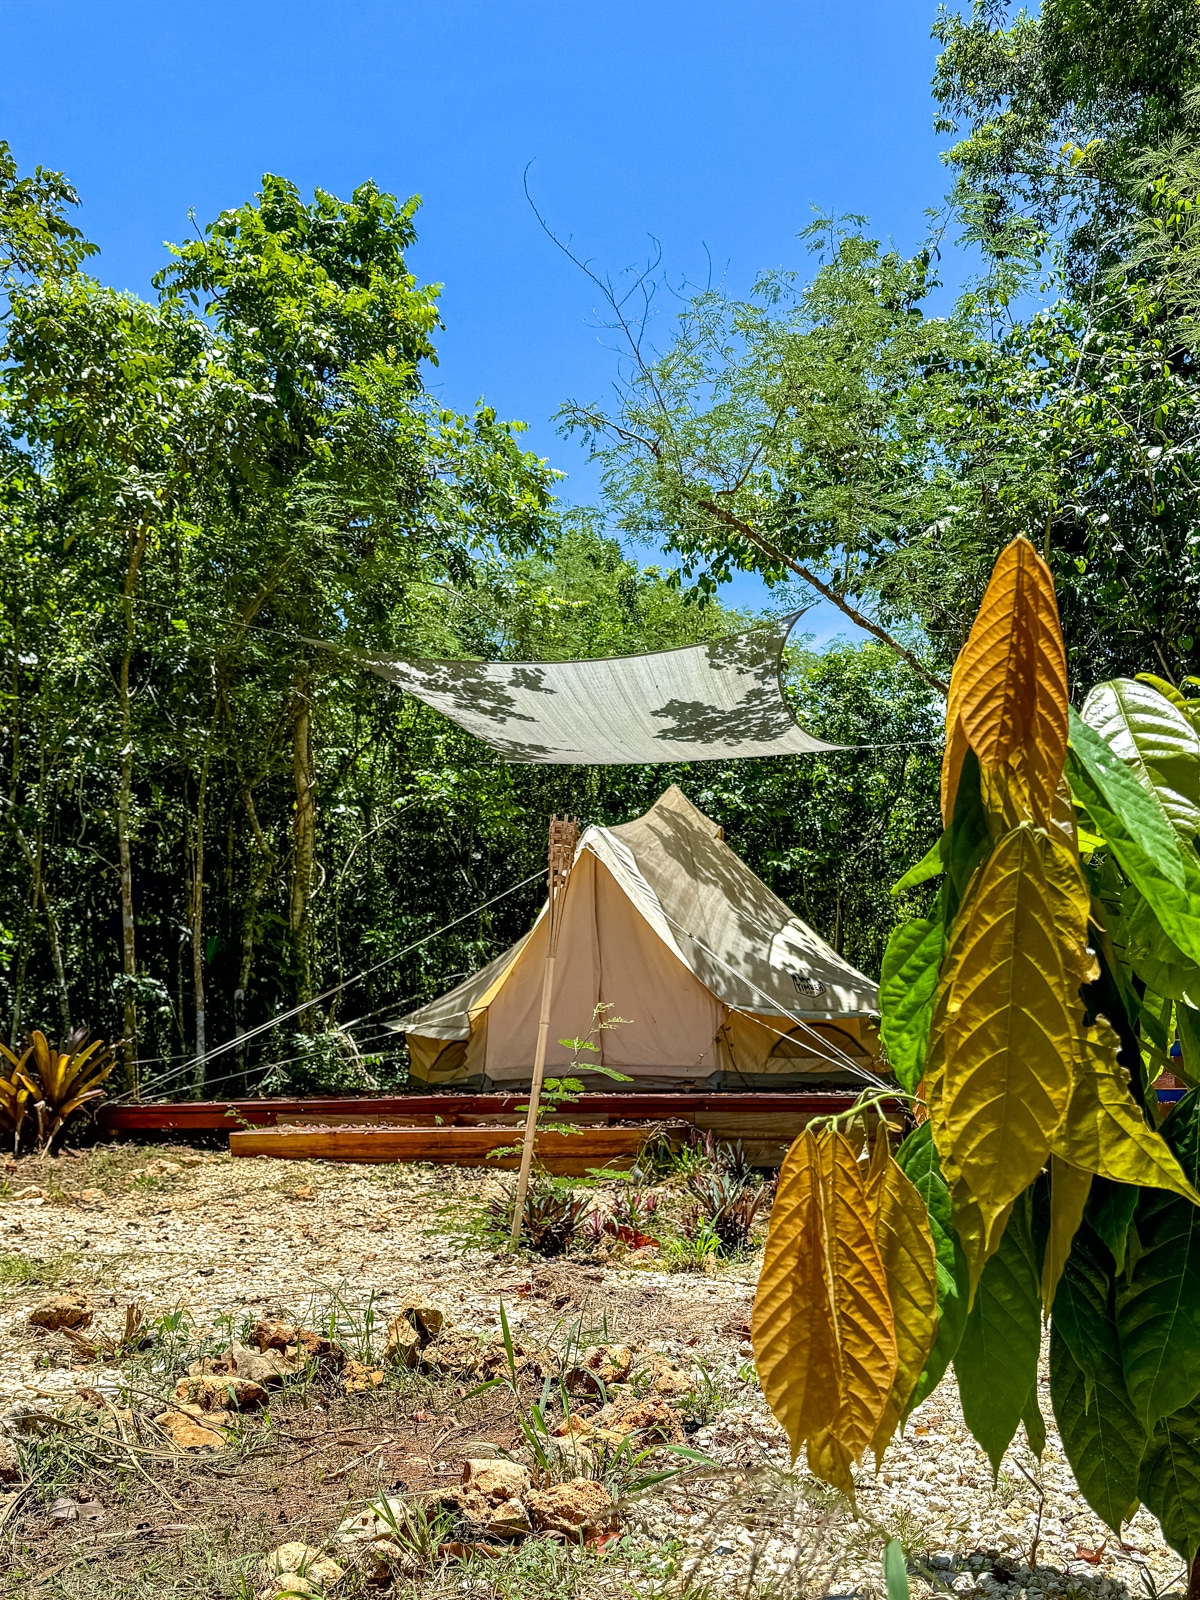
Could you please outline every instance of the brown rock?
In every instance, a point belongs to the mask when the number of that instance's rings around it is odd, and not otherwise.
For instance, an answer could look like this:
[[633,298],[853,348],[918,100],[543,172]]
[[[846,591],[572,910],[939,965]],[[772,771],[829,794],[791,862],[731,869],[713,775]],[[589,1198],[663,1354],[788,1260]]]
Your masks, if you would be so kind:
[[316,1548],[297,1541],[288,1541],[265,1556],[258,1569],[258,1579],[266,1583],[284,1573],[298,1573],[314,1584],[325,1586],[337,1583],[343,1575],[343,1568]]
[[340,1371],[345,1364],[346,1354],[340,1345],[324,1336],[308,1330],[297,1329],[294,1338],[295,1354],[299,1361],[314,1361],[331,1367],[336,1371]]
[[502,1538],[517,1538],[525,1536],[533,1530],[528,1512],[521,1500],[505,1500],[496,1505],[489,1505],[481,1521],[477,1524],[485,1533]]
[[104,1206],[107,1202],[107,1198],[103,1190],[96,1188],[87,1188],[80,1191],[78,1197],[80,1203],[87,1206]]
[[[475,1378],[481,1374],[483,1352],[478,1340],[467,1334],[451,1331],[420,1353],[420,1364],[433,1374],[444,1377]],[[416,1331],[404,1318],[397,1318],[389,1327],[389,1338],[392,1329],[402,1323],[415,1335]],[[418,1347],[420,1335],[416,1335]]]
[[323,1591],[305,1575],[293,1572],[285,1572],[274,1575],[264,1587],[259,1591],[255,1600],[301,1600],[308,1600],[310,1596],[319,1599]]
[[533,1530],[523,1502],[515,1498],[506,1498],[494,1501],[486,1495],[469,1488],[459,1488],[443,1496],[443,1504],[452,1507],[478,1531],[502,1538],[520,1537]]
[[23,1474],[17,1450],[12,1441],[0,1433],[0,1483],[18,1483],[23,1481]]
[[177,1400],[183,1404],[196,1406],[205,1412],[223,1411],[231,1407],[239,1409],[253,1409],[262,1405],[267,1399],[266,1389],[260,1384],[234,1375],[189,1375],[179,1380],[175,1392]]
[[443,1330],[445,1321],[444,1314],[439,1308],[422,1299],[409,1299],[401,1304],[399,1315],[407,1320],[416,1330],[420,1336],[422,1345],[426,1345],[439,1337]]
[[31,1310],[28,1316],[28,1325],[50,1331],[85,1328],[93,1319],[95,1312],[87,1298],[83,1295],[67,1293],[51,1296],[43,1300]]
[[234,1369],[226,1353],[216,1357],[206,1357],[190,1363],[186,1370],[188,1376],[192,1377],[231,1373]]
[[260,1351],[274,1349],[282,1352],[295,1343],[297,1332],[295,1327],[287,1323],[272,1319],[260,1319],[255,1325],[250,1335],[251,1343]]
[[568,1392],[589,1394],[601,1398],[608,1386],[628,1380],[633,1362],[633,1352],[629,1347],[622,1345],[605,1345],[586,1349],[579,1364],[566,1374]]
[[239,1378],[267,1387],[281,1383],[284,1378],[295,1373],[297,1366],[278,1350],[270,1349],[261,1352],[239,1344],[232,1344],[225,1354],[226,1370],[232,1370]]
[[596,1436],[609,1444],[617,1444],[632,1435],[637,1435],[641,1443],[682,1443],[683,1435],[679,1420],[661,1396],[650,1396],[643,1399],[625,1399],[608,1403],[591,1419]]
[[411,1368],[417,1366],[421,1357],[422,1344],[419,1332],[402,1314],[389,1321],[384,1358],[398,1365]]
[[660,1353],[651,1353],[640,1362],[638,1368],[638,1375],[649,1375],[651,1379],[650,1387],[653,1393],[667,1397],[691,1394],[695,1388],[695,1380]]
[[227,1413],[221,1412],[206,1414],[203,1421],[198,1420],[202,1414],[199,1407],[181,1406],[170,1409],[153,1419],[177,1447],[184,1450],[223,1449],[227,1442],[225,1436],[217,1431],[217,1425],[227,1420]]
[[573,1436],[585,1437],[594,1431],[590,1422],[577,1414],[572,1413],[554,1426],[552,1432],[554,1437],[561,1438]]
[[468,1459],[463,1464],[461,1482],[469,1492],[481,1495],[493,1504],[512,1499],[521,1499],[531,1488],[530,1472],[518,1462],[490,1459]]
[[419,1570],[419,1562],[413,1550],[407,1551],[393,1539],[382,1536],[366,1544],[361,1551],[361,1564],[365,1569],[365,1577],[368,1584],[384,1588],[390,1584],[397,1570],[411,1573]]
[[385,1373],[379,1369],[370,1368],[352,1359],[348,1359],[342,1371],[343,1384],[346,1393],[355,1393],[364,1392],[378,1386],[384,1381]]
[[619,1516],[606,1488],[595,1479],[577,1478],[544,1491],[531,1491],[526,1497],[525,1503],[534,1527],[543,1532],[562,1534],[573,1538],[582,1539],[604,1531],[613,1531],[619,1524]]

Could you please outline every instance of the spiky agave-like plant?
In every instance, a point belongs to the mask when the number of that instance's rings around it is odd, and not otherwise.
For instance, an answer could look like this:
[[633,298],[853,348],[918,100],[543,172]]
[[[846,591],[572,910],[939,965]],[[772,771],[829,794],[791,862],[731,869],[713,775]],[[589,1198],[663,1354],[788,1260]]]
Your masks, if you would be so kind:
[[0,1073],[0,1131],[11,1138],[14,1155],[17,1149],[21,1131],[32,1091],[22,1072],[22,1065],[29,1051],[20,1058],[0,1041],[0,1068],[7,1063],[8,1071]]
[[29,1047],[22,1055],[18,1070],[34,1098],[33,1108],[38,1120],[40,1153],[46,1154],[68,1119],[84,1106],[103,1096],[102,1085],[117,1064],[108,1046],[99,1040],[88,1043],[86,1033],[76,1033],[66,1043],[66,1049],[53,1048],[42,1031],[33,1030]]

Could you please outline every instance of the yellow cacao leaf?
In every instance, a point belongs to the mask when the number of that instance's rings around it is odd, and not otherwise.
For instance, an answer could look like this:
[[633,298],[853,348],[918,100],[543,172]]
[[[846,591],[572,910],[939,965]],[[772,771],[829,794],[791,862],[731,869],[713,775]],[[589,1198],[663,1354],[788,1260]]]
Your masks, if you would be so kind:
[[830,1424],[839,1407],[841,1362],[837,1339],[829,1259],[826,1252],[822,1189],[816,1138],[807,1130],[792,1145],[781,1168],[751,1320],[751,1334],[759,1380],[769,1407],[788,1435],[794,1459],[808,1438]]
[[948,828],[953,818],[954,808],[963,762],[970,746],[958,712],[953,680],[947,706],[945,750],[941,770],[940,790],[943,825]]
[[1122,1183],[1169,1190],[1198,1205],[1200,1196],[1191,1186],[1169,1146],[1157,1131],[1149,1127],[1129,1088],[1128,1072],[1117,1059],[1119,1040],[1108,1022],[1100,1016],[1082,1037],[1066,1115],[1052,1142],[1055,1155],[1075,1168]]
[[1066,753],[1068,730],[1068,695],[1065,653],[1051,573],[1029,542],[1018,537],[1000,553],[969,637],[955,664],[948,701],[985,775],[1001,775],[1011,790],[1011,803],[1039,826],[1050,826]]
[[930,1057],[940,1066],[929,1106],[934,1138],[951,1190],[966,1192],[980,1213],[979,1270],[1000,1239],[1007,1210],[1045,1164],[1071,1088],[1074,1041],[1082,1011],[1076,978],[1064,970],[1063,945],[1069,938],[1072,949],[1085,945],[1088,900],[1070,853],[1040,830],[1022,824],[1003,836],[982,868],[955,923],[935,1002]]
[[1076,1233],[1082,1220],[1092,1182],[1092,1174],[1071,1166],[1052,1154],[1049,1165],[1050,1179],[1050,1223],[1043,1261],[1041,1296],[1044,1309],[1049,1312]]
[[818,1136],[806,1134],[792,1146],[782,1171],[752,1321],[752,1335],[763,1394],[790,1437],[794,1455],[807,1441],[811,1466],[843,1488],[848,1483],[849,1463],[862,1456],[876,1430],[895,1378],[897,1361],[894,1324],[885,1275],[868,1206],[864,1173],[851,1144],[839,1134],[827,1129]]
[[925,1201],[897,1162],[889,1157],[880,1188],[876,1219],[876,1235],[893,1313],[897,1354],[896,1378],[872,1440],[872,1449],[878,1462],[894,1434],[936,1339],[938,1291],[936,1250],[929,1224]]
[[[827,1133],[818,1138],[818,1155],[841,1365],[839,1406],[829,1425],[808,1441],[809,1470],[852,1496],[851,1465],[865,1453],[877,1431],[897,1375],[897,1345],[886,1271],[879,1248],[862,1165],[857,1161],[853,1147],[841,1134]],[[887,1181],[885,1176],[877,1190],[881,1203]]]
[[889,1166],[893,1164],[891,1154],[888,1126],[881,1121],[869,1139],[869,1157],[865,1165],[860,1161],[863,1171],[864,1190],[869,1212],[872,1216],[877,1216],[883,1186]]

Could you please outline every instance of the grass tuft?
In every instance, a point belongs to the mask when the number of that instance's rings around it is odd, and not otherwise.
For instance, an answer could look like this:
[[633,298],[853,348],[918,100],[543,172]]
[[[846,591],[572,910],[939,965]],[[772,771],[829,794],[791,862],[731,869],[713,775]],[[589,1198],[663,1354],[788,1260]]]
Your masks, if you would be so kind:
[[32,1286],[53,1288],[76,1268],[81,1258],[78,1253],[66,1253],[52,1258],[45,1259],[19,1254],[0,1254],[0,1288]]

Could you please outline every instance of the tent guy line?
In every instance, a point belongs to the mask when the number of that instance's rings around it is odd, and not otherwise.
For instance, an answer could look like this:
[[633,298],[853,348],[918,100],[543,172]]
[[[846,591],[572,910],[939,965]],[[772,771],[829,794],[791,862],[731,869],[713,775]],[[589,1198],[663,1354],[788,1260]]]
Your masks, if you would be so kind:
[[[253,1038],[278,1026],[398,960],[443,933],[501,900],[543,877],[545,872],[539,870],[372,966],[296,1006],[241,1034],[201,1056],[193,1056],[184,1065],[162,1079],[157,1080],[159,1084],[183,1076],[202,1061],[206,1062],[240,1047]],[[131,1097],[132,1092],[116,1097],[116,1104]]]
[[[817,1057],[857,1076],[873,1087],[883,1089],[891,1087],[876,1075],[861,1067],[848,1055],[815,1030],[808,1021],[789,1012],[783,1012],[787,1017],[820,1044],[832,1049],[836,1054],[829,1054],[812,1044],[812,1051]],[[698,940],[664,910],[663,916],[707,955],[724,967],[736,978],[745,983],[764,999],[772,1002],[772,997]],[[772,1032],[782,1039],[791,1039],[794,1035],[786,1034],[765,1020],[761,1015],[749,1012],[741,1007],[731,1005],[730,1009]]]

